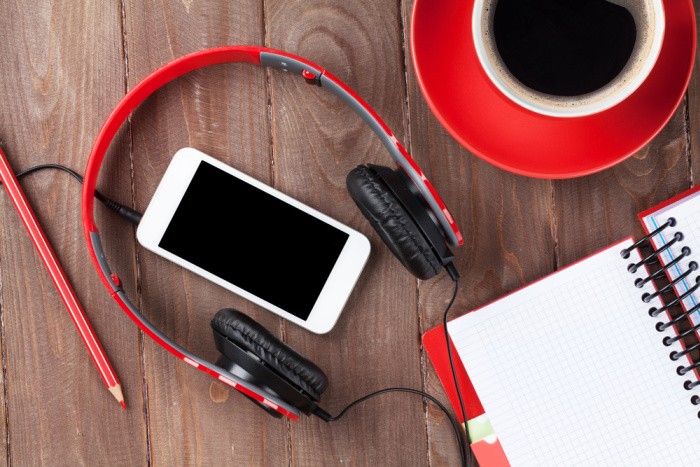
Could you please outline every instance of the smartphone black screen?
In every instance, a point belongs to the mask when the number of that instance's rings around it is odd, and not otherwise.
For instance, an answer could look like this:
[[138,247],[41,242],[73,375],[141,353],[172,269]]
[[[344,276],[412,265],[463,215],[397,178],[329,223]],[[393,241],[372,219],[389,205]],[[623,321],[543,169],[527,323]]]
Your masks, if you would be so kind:
[[258,297],[302,319],[307,319],[348,239],[348,234],[314,217],[202,160],[159,244],[161,248]]

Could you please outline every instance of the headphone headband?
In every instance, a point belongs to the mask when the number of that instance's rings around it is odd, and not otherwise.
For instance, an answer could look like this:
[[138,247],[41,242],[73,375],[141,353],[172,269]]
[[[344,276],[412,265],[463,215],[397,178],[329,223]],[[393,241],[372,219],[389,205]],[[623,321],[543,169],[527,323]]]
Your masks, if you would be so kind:
[[310,83],[326,88],[341,99],[363,119],[378,136],[397,164],[404,170],[420,192],[432,211],[451,245],[456,246],[463,244],[463,238],[452,216],[432,185],[416,163],[406,151],[383,121],[379,117],[359,96],[334,76],[319,66],[300,57],[281,51],[262,47],[248,46],[227,46],[207,49],[180,58],[161,67],[142,80],[123,97],[106,120],[93,145],[85,171],[85,182],[82,195],[83,209],[83,220],[86,231],[97,231],[94,221],[93,204],[98,173],[108,148],[117,132],[127,118],[144,100],[161,87],[179,77],[197,69],[217,64],[241,62],[261,65],[299,74]]
[[115,135],[130,114],[152,94],[167,83],[185,74],[200,68],[225,63],[242,62],[266,66],[301,75],[308,83],[327,88],[342,100],[365,121],[379,138],[397,164],[402,168],[421,194],[451,245],[456,246],[463,244],[463,238],[450,213],[432,185],[386,125],[366,103],[342,82],[319,66],[300,57],[281,51],[262,47],[248,46],[226,46],[207,49],[179,58],[161,67],[142,80],[127,93],[116,106],[103,125],[94,143],[86,166],[82,196],[82,216],[84,233],[91,257],[100,277],[114,299],[136,324],[158,343],[179,358],[283,414],[296,419],[299,413],[297,409],[228,372],[196,356],[174,343],[147,320],[125,295],[117,276],[111,272],[105,257],[94,218],[94,197],[99,171],[107,151]]

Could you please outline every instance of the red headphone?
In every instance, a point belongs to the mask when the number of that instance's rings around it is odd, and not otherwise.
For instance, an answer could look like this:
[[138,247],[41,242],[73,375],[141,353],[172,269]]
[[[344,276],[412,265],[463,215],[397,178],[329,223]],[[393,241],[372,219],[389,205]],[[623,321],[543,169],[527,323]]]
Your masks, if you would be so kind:
[[205,50],[182,57],[160,68],[141,81],[122,98],[105,122],[94,143],[86,167],[82,197],[82,219],[87,246],[98,274],[114,299],[124,311],[145,333],[178,358],[236,389],[270,410],[297,420],[300,412],[312,412],[325,385],[323,372],[270,335],[264,335],[249,318],[232,313],[217,314],[215,333],[218,347],[225,348],[245,346],[275,350],[284,361],[266,361],[264,356],[256,361],[271,371],[272,377],[284,376],[293,389],[307,398],[315,399],[311,405],[301,406],[280,395],[280,391],[238,373],[223,363],[214,364],[195,355],[172,341],[148,321],[126,296],[119,279],[109,268],[94,219],[94,197],[99,171],[106,153],[116,133],[127,118],[145,99],[165,84],[191,71],[207,66],[232,62],[243,62],[275,68],[303,78],[309,83],[328,89],[342,100],[365,121],[380,139],[398,166],[397,170],[374,166],[361,166],[353,170],[347,178],[348,189],[355,202],[394,254],[413,274],[422,279],[433,277],[445,267],[454,279],[456,275],[448,245],[457,246],[463,244],[463,238],[450,213],[430,182],[385,124],[367,104],[342,82],[319,66],[300,57],[277,50],[251,46],[228,46]]

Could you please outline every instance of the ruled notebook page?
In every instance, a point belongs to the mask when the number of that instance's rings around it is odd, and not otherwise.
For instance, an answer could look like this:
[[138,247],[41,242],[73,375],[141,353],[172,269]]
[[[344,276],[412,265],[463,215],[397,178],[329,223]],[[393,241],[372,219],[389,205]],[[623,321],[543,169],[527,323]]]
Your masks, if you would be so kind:
[[[675,218],[677,223],[674,227],[666,229],[653,238],[654,247],[658,249],[669,243],[672,239],[675,232],[681,232],[684,236],[683,241],[677,242],[667,249],[662,255],[662,263],[666,264],[681,255],[681,249],[685,246],[690,247],[690,255],[684,258],[674,266],[669,269],[669,275],[674,279],[686,271],[690,262],[694,261],[700,265],[700,192],[696,192],[669,206],[663,208],[646,217],[642,220],[650,232],[662,225],[671,217]],[[689,278],[682,280],[675,288],[677,294],[682,294],[695,284],[694,280],[700,273],[700,268],[696,274],[691,274]],[[700,302],[700,290],[683,301],[685,309],[691,309]],[[700,324],[700,313],[696,312],[690,316],[694,324]]]
[[678,363],[669,360],[669,352],[681,347],[664,347],[661,340],[671,332],[660,333],[654,329],[655,319],[646,314],[648,306],[660,306],[659,302],[641,303],[640,294],[653,288],[638,289],[632,283],[645,272],[630,274],[626,268],[627,262],[640,260],[637,251],[626,261],[621,258],[620,251],[633,243],[631,239],[620,243],[487,306],[449,322],[450,335],[511,465],[691,465],[699,462],[700,421],[697,407],[690,404],[690,397],[699,392],[685,390],[682,383],[688,378],[675,374]]

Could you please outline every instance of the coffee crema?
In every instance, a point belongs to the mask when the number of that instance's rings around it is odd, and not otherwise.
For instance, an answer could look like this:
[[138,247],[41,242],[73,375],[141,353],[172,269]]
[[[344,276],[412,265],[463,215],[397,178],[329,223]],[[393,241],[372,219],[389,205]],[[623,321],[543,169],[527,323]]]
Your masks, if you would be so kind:
[[510,73],[524,85],[539,92],[556,96],[576,96],[591,93],[605,86],[620,74],[631,57],[636,41],[637,31],[635,21],[631,13],[622,6],[603,0],[499,0],[496,6],[493,25],[496,47],[504,64]]
[[654,0],[484,0],[480,22],[485,58],[493,66],[493,72],[503,85],[520,98],[544,108],[568,108],[589,106],[615,95],[638,76],[647,63],[652,53],[655,31],[659,27],[653,6]]

